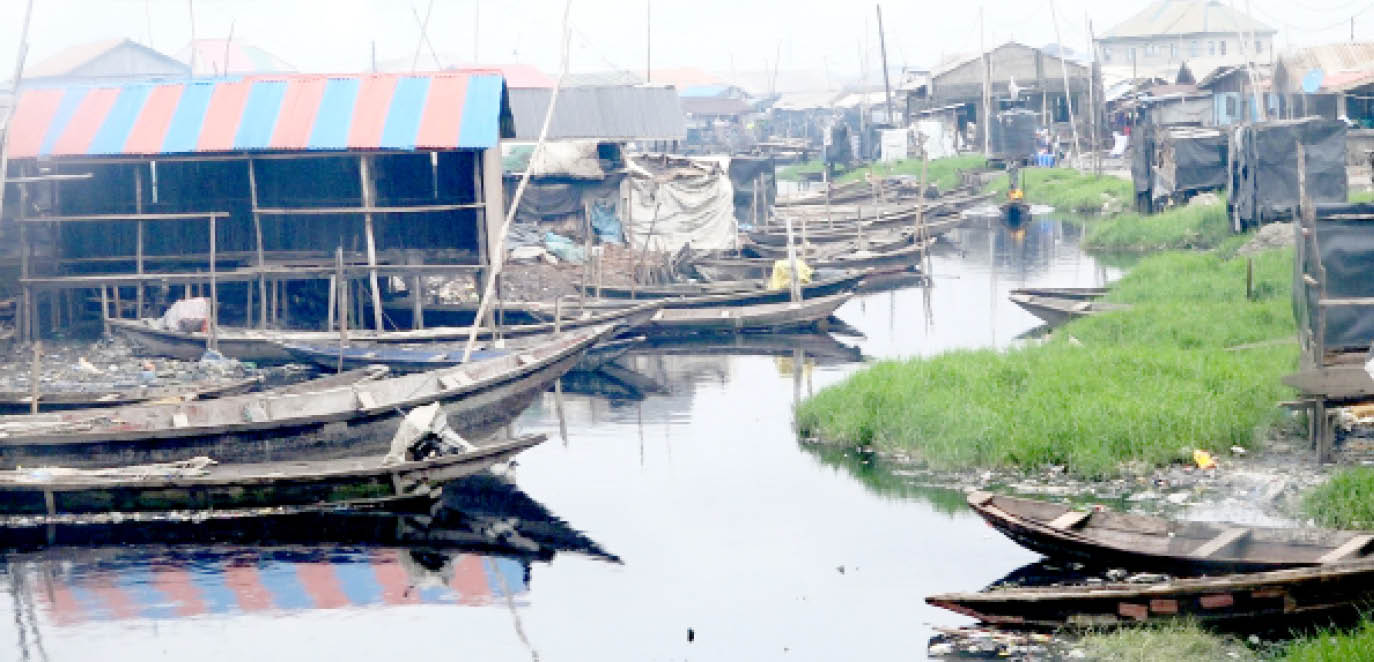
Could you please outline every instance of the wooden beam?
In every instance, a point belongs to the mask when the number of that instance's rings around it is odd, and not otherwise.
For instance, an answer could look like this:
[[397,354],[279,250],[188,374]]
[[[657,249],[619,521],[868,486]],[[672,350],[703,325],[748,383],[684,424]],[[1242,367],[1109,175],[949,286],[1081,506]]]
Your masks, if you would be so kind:
[[1190,552],[1190,556],[1197,558],[1208,558],[1225,548],[1240,541],[1252,532],[1247,528],[1230,528],[1224,530],[1212,539]]
[[377,207],[372,204],[365,203],[359,207],[284,208],[258,208],[257,213],[264,215],[334,215],[427,213],[482,208],[481,204],[450,204],[428,205],[394,206]]
[[[369,275],[369,283],[373,312],[374,329],[380,332],[383,328],[383,311],[381,305],[376,256],[374,224],[372,213],[364,213],[364,226]],[[359,161],[363,207],[370,209],[375,207],[375,180],[370,156],[360,156]]]
[[1352,537],[1339,547],[1318,558],[1317,563],[1324,564],[1343,561],[1349,557],[1355,555],[1360,552],[1374,540],[1374,534],[1361,534]]
[[11,177],[6,179],[6,183],[33,183],[80,180],[85,180],[93,178],[93,173],[80,173],[78,174],[55,174],[31,176]]
[[226,218],[231,215],[227,212],[202,212],[200,213],[173,213],[161,214],[157,213],[141,214],[106,214],[53,216],[26,218],[15,219],[24,223],[58,223],[81,222],[136,221],[204,221],[207,217]]
[[[255,172],[255,162],[251,157],[248,161],[248,173],[250,192],[250,200],[256,243],[257,266],[260,270],[265,267],[263,237],[261,222],[261,217]],[[265,292],[266,284],[265,277],[260,274],[258,279],[259,303],[259,328],[265,329],[267,321],[267,304]]]

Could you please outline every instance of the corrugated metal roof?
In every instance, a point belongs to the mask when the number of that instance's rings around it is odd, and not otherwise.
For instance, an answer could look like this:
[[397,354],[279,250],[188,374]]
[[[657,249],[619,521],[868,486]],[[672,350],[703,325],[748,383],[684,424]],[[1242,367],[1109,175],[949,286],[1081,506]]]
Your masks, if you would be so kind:
[[[685,138],[686,131],[682,108],[677,92],[669,87],[603,86],[560,89],[549,136],[552,140],[589,139],[612,141],[657,140],[680,140]],[[515,137],[519,140],[536,140],[542,127],[552,89],[511,89],[510,103],[515,122]]]
[[503,80],[499,75],[450,73],[407,76],[387,74],[334,76],[267,76],[233,79],[195,80],[178,83],[36,88],[23,91],[13,115],[10,154],[15,157],[255,151],[490,148],[498,142],[510,118]]
[[98,60],[109,57],[118,58],[120,51],[135,51],[154,61],[162,62],[164,66],[156,70],[138,69],[133,59],[126,57],[116,60],[119,64],[118,71],[108,75],[131,76],[185,75],[189,71],[184,63],[153,49],[128,39],[109,39],[71,46],[25,68],[24,75],[28,80],[69,76]]
[[1342,92],[1374,82],[1374,42],[1357,43],[1336,43],[1299,49],[1283,53],[1279,56],[1279,69],[1286,90],[1298,91],[1302,89],[1301,81],[1312,69],[1321,69],[1324,74],[1321,90],[1328,92]]
[[1235,33],[1241,31],[1274,34],[1274,29],[1216,0],[1158,0],[1108,31],[1104,38],[1148,37],[1166,35],[1176,36],[1206,33]]
[[749,113],[752,109],[748,103],[739,99],[724,97],[685,97],[681,99],[682,112],[694,115],[735,116]]

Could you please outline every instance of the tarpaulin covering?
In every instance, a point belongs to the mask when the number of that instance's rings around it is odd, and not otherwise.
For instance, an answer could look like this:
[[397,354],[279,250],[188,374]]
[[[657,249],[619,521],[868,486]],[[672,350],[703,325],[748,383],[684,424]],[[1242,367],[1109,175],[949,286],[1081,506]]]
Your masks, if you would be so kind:
[[1341,121],[1310,118],[1301,120],[1279,121],[1237,127],[1231,135],[1230,204],[1236,219],[1249,226],[1290,216],[1299,201],[1297,155],[1297,144],[1303,144],[1307,169],[1307,189],[1313,203],[1338,203],[1347,200],[1346,146],[1347,126]]
[[922,119],[914,123],[916,130],[925,137],[924,147],[930,159],[936,159],[957,156],[956,136],[957,132],[951,122],[938,119]]
[[[1348,298],[1374,297],[1374,245],[1374,204],[1319,207],[1316,225],[1316,246],[1325,274],[1326,298]],[[1362,351],[1374,344],[1374,306],[1327,306],[1323,343],[1328,350],[1347,351]],[[1315,334],[1319,330],[1317,292],[1314,288],[1305,287],[1301,277],[1305,273],[1320,279],[1313,256],[1308,253],[1300,273],[1296,274],[1294,286],[1295,310],[1299,322]],[[1342,212],[1349,217],[1338,219],[1321,218],[1335,212]],[[1299,233],[1297,240],[1302,243],[1303,237]]]
[[1220,130],[1191,128],[1164,128],[1157,135],[1157,152],[1154,180],[1153,193],[1156,198],[1163,198],[1179,192],[1189,191],[1193,192],[1224,188],[1226,184],[1228,156],[1228,136]]
[[[516,224],[533,224],[541,221],[558,220],[565,216],[585,214],[585,204],[609,198],[613,210],[618,196],[620,176],[605,180],[573,180],[557,178],[531,177],[516,212]],[[508,194],[513,195],[518,183],[518,178],[507,178],[506,183]]]
[[196,153],[205,152],[390,149],[493,148],[503,136],[513,135],[513,124],[501,75],[474,73],[434,73],[418,75],[375,74],[342,76],[277,75],[153,84],[147,82],[29,89],[20,96],[11,121],[10,157]]
[[750,220],[750,209],[755,199],[755,184],[759,185],[758,195],[761,201],[761,209],[774,204],[777,196],[774,160],[770,157],[731,156],[721,161],[726,169],[734,192],[733,199],[736,218],[744,224]]
[[1002,159],[1028,159],[1037,151],[1036,140],[1036,132],[1039,127],[1038,114],[1024,109],[1014,109],[998,113],[990,125],[989,145],[993,156]]
[[676,251],[688,243],[695,249],[711,250],[731,248],[735,245],[736,220],[734,215],[733,190],[728,173],[717,162],[673,157],[664,166],[657,157],[629,160],[630,210],[623,218],[627,240],[632,247],[638,248],[646,246],[657,251]]

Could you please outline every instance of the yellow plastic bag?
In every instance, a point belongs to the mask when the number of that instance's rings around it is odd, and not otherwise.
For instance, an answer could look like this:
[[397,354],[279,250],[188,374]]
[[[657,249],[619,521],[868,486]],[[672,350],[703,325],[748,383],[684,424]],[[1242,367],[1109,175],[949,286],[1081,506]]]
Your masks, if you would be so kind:
[[[789,260],[781,259],[774,262],[772,271],[767,288],[774,291],[790,287],[791,281],[791,272]],[[798,257],[797,264],[800,283],[805,284],[812,282],[813,276],[813,269]]]
[[1201,449],[1196,449],[1193,454],[1193,458],[1199,469],[1207,470],[1216,468],[1216,463],[1210,453]]

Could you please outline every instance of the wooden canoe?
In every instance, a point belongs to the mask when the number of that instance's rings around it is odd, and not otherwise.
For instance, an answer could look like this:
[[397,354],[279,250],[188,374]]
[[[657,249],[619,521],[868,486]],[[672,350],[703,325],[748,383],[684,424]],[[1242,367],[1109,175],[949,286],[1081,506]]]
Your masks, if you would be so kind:
[[1153,584],[1126,583],[999,589],[967,593],[949,593],[927,596],[925,602],[993,624],[1042,629],[1107,627],[1186,618],[1198,622],[1233,622],[1250,628],[1271,623],[1292,628],[1298,620],[1327,619],[1339,613],[1352,613],[1374,601],[1374,560],[1355,563],[1174,580]]
[[967,496],[968,505],[991,526],[1024,547],[1054,558],[1069,559],[1093,566],[1159,570],[1180,574],[1253,571],[1374,560],[1374,532],[1263,527],[1211,522],[1174,521],[1158,517],[1098,509],[1080,510],[1068,505],[974,491]]
[[[218,350],[226,356],[262,364],[290,363],[293,358],[280,343],[328,345],[339,345],[339,333],[335,331],[265,330],[223,327],[217,333]],[[110,319],[109,323],[113,331],[122,335],[144,353],[194,361],[203,355],[207,341],[207,334],[198,332],[192,333],[159,329],[142,320]],[[628,306],[596,310],[588,309],[565,318],[560,325],[549,322],[501,327],[501,337],[511,338],[552,333],[559,325],[565,331],[614,324],[623,330],[634,328],[649,318],[663,304],[653,301],[645,301]],[[347,335],[351,344],[387,343],[466,342],[471,328],[465,327],[440,327],[403,331],[350,330]],[[492,339],[491,328],[480,328],[476,339],[487,341]]]
[[[38,395],[40,410],[44,411],[115,406],[146,402],[202,400],[247,392],[262,382],[262,377],[251,377],[181,385],[154,386],[144,385],[101,385],[95,384],[79,389],[57,391],[53,390],[41,391]],[[21,391],[0,391],[0,413],[20,413],[29,411],[32,399],[32,393]]]
[[776,331],[793,329],[822,328],[832,313],[851,298],[853,294],[845,293],[792,302],[760,304],[742,307],[681,309],[664,307],[640,331],[648,336],[692,334],[733,333],[751,331]]
[[[354,369],[371,365],[381,365],[399,374],[427,371],[460,365],[466,347],[462,344],[379,345],[360,346],[352,345],[346,347],[282,343],[283,347],[299,362],[313,364],[327,370],[333,370],[341,365],[345,368]],[[628,339],[604,341],[594,346],[583,355],[574,369],[594,370],[599,366],[624,354],[644,337],[640,336]],[[479,361],[507,355],[549,340],[551,336],[515,338],[499,349],[486,345],[470,354],[469,361]]]
[[704,356],[722,355],[737,356],[767,356],[790,357],[800,350],[806,358],[815,359],[822,364],[852,363],[861,362],[863,358],[860,348],[842,344],[828,333],[812,332],[795,333],[745,334],[694,336],[662,336],[649,339],[633,350],[633,354]]
[[[808,230],[806,238],[808,243],[822,245],[838,243],[843,244],[855,241],[858,236],[858,225],[853,225],[832,230],[822,225]],[[896,233],[912,234],[916,231],[916,215],[896,219],[883,219],[882,222],[866,223],[862,226],[864,236],[890,236]],[[927,236],[937,237],[963,224],[965,219],[954,213],[933,214],[927,213],[925,220]],[[754,231],[747,233],[752,245],[786,251],[787,235],[774,229]],[[801,234],[794,224],[793,241],[800,246]]]
[[[664,307],[677,309],[692,308],[713,308],[787,302],[790,298],[790,289],[768,290],[764,280],[745,279],[704,283],[681,283],[633,288],[621,286],[599,288],[602,297],[614,299],[628,299],[632,297],[642,299],[661,300]],[[859,269],[824,275],[802,285],[803,297],[818,297],[851,291],[857,288],[867,274]],[[588,294],[595,293],[596,287],[588,287]]]
[[441,457],[383,465],[381,455],[330,459],[211,465],[193,473],[163,465],[139,465],[100,470],[75,470],[47,467],[0,471],[0,515],[50,515],[116,512],[151,512],[195,509],[220,511],[278,506],[346,505],[353,502],[375,503],[436,495],[443,483],[479,472],[545,440],[543,434],[483,443],[475,449]]
[[[861,250],[857,248],[851,251],[806,258],[806,263],[815,269],[869,269],[896,266],[911,266],[919,263],[924,255],[927,244],[920,242],[902,243],[898,248],[886,251]],[[730,278],[761,277],[771,272],[776,258],[705,256],[692,259],[692,267],[706,277]],[[752,253],[754,247],[746,245],[745,250]]]
[[307,392],[249,394],[206,401],[96,409],[18,416],[0,416],[0,468],[56,463],[73,467],[103,467],[164,462],[207,456],[223,462],[254,462],[303,458],[322,459],[359,456],[384,449],[394,432],[396,417],[414,406],[443,401],[452,426],[460,434],[472,438],[515,417],[554,380],[568,371],[588,348],[616,331],[612,324],[570,331],[542,344],[510,354],[438,370]]
[[1038,318],[1051,327],[1058,327],[1072,320],[1105,312],[1127,310],[1130,306],[1126,304],[1109,303],[1023,294],[1010,294],[1009,299],[1025,310]]
[[1058,298],[1079,301],[1090,301],[1098,299],[1106,295],[1110,290],[1105,287],[1028,287],[1012,289],[1009,294]]

